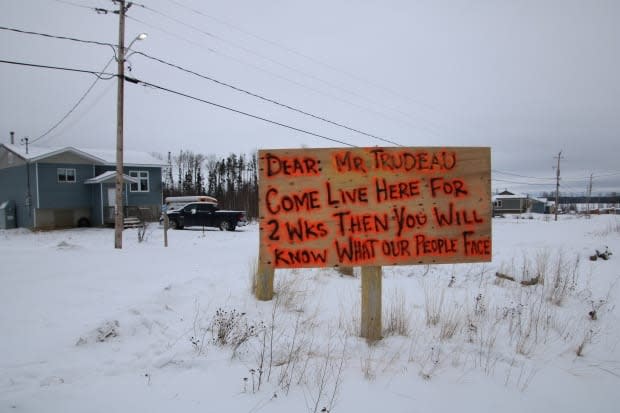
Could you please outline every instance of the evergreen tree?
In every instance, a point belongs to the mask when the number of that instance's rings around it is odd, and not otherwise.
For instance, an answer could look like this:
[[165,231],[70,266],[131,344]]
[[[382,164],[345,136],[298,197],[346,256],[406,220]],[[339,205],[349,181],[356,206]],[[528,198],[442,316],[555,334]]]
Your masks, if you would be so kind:
[[219,157],[215,155],[208,155],[196,154],[190,151],[181,150],[177,155],[172,157],[173,168],[169,168],[168,175],[164,179],[171,184],[165,186],[165,196],[194,195],[206,194],[215,197],[218,201],[220,207],[226,209],[241,209],[246,211],[248,218],[252,219],[258,217],[258,167],[257,154],[253,153],[250,157],[244,154],[231,154],[225,157]]

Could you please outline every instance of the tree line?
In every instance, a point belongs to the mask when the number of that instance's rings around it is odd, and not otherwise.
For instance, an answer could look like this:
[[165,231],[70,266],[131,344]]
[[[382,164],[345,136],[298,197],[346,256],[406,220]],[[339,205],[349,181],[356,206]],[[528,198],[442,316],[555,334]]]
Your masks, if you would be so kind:
[[[560,191],[559,202],[561,204],[568,204],[573,203],[580,204],[584,204],[589,202],[591,204],[611,205],[615,205],[620,204],[620,195],[616,192],[610,192],[606,194],[600,194],[588,196],[586,195],[563,195]],[[543,192],[541,196],[548,199],[553,200],[555,199],[555,190],[550,192]]]
[[242,154],[231,154],[226,157],[219,157],[213,154],[207,155],[181,150],[177,155],[168,155],[168,164],[163,177],[163,198],[171,196],[206,195],[215,197],[218,201],[219,207],[224,209],[245,210],[249,219],[256,219],[258,215],[258,169],[257,152],[250,155]]

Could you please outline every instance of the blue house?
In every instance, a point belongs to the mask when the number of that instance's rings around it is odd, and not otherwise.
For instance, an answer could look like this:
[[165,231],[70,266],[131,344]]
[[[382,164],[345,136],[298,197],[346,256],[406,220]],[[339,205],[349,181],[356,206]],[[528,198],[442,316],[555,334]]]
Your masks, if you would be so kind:
[[[0,205],[12,200],[15,204],[15,222],[17,227],[39,229],[94,225],[114,224],[116,162],[115,151],[80,149],[73,147],[56,148],[31,146],[27,147],[10,144],[0,144]],[[162,169],[166,164],[147,153],[124,151],[124,183],[123,200],[125,215],[139,217],[147,220],[159,217],[162,201]]]
[[493,215],[530,213],[550,213],[550,209],[549,202],[544,198],[538,198],[523,194],[515,194],[506,190],[498,194],[492,195],[493,209]]

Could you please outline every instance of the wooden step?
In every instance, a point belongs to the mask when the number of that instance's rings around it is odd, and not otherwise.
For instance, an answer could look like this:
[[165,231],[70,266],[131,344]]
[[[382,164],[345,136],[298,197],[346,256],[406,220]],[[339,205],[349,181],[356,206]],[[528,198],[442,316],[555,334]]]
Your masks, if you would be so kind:
[[133,228],[142,227],[143,225],[142,221],[139,218],[135,217],[126,217],[128,218],[124,218],[124,220],[123,224],[124,228]]

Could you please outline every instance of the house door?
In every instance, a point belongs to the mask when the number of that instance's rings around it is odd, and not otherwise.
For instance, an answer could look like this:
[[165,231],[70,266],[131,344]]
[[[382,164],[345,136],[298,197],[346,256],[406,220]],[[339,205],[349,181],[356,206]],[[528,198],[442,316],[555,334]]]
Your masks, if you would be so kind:
[[108,188],[108,205],[109,207],[113,207],[115,206],[116,194],[116,188],[114,187],[110,188]]
[[115,186],[107,189],[107,206],[105,209],[105,221],[108,223],[114,223],[115,219],[115,199],[116,195]]

